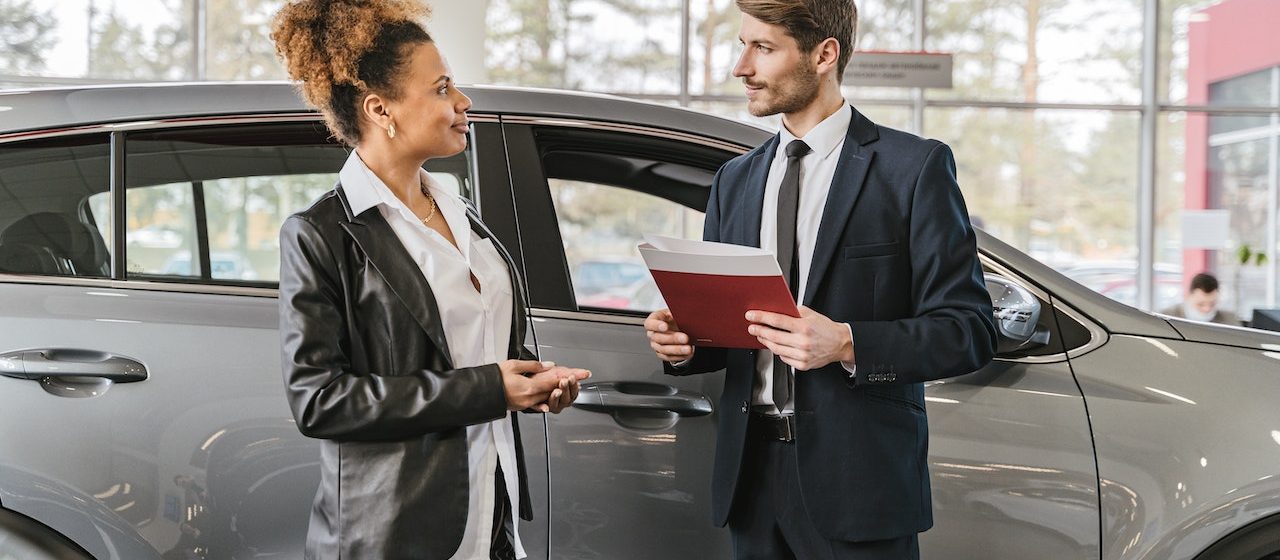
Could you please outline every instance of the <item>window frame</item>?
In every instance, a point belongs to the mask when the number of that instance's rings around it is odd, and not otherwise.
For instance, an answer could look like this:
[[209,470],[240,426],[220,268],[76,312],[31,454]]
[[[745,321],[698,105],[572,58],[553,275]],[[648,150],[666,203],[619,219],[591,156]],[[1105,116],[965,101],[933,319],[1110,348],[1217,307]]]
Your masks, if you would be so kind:
[[[7,140],[0,140],[0,144],[16,146],[20,150],[32,143],[47,143],[61,139],[67,140],[66,144],[54,147],[69,149],[90,146],[104,149],[108,167],[105,176],[108,188],[105,190],[93,192],[63,209],[73,211],[77,218],[84,218],[80,214],[88,211],[85,203],[90,196],[110,191],[113,136],[108,130],[95,129],[68,133],[64,131],[42,134],[26,134]],[[0,272],[0,276],[11,278],[35,278],[76,282],[98,282],[112,280],[114,272],[114,249],[108,245],[109,262],[112,266],[111,273],[106,276],[98,275],[56,274],[24,272]],[[67,161],[81,170],[86,164],[78,158],[74,158]],[[27,216],[33,214],[29,210],[23,214]],[[104,237],[103,243],[110,242]],[[86,223],[93,225],[92,221]],[[35,213],[45,212],[41,210]]]

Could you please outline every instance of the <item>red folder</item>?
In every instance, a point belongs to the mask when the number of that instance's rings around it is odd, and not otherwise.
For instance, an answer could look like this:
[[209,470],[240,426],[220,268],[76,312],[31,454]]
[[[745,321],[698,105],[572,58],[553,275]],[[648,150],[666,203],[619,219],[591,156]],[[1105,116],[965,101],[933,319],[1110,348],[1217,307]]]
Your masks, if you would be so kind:
[[798,317],[799,313],[773,253],[753,247],[646,235],[646,242],[638,247],[663,297],[681,330],[690,336],[694,346],[733,348],[765,348],[757,339],[746,330],[750,324],[744,317],[748,310],[762,310]]

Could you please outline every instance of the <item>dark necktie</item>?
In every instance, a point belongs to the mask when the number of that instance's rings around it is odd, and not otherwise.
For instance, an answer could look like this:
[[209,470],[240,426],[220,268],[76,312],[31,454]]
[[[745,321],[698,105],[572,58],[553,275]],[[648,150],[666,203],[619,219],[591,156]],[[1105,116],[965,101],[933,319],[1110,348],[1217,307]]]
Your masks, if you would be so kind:
[[[800,185],[800,166],[802,157],[811,152],[811,148],[804,142],[798,139],[791,142],[786,146],[787,166],[778,191],[777,220],[777,238],[776,253],[780,268],[786,276],[792,297],[798,300],[799,274],[798,259],[796,255],[796,227]],[[790,369],[778,356],[773,357],[773,383],[772,392],[775,405],[780,414],[792,392],[792,375]]]

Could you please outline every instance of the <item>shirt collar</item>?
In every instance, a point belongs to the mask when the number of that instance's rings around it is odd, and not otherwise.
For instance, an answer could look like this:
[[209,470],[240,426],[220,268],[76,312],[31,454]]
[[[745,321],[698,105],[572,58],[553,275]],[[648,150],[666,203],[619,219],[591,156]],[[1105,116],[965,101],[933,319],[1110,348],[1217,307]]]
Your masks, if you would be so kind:
[[[412,213],[374,173],[367,166],[359,156],[357,152],[352,150],[339,174],[339,180],[346,194],[353,216],[358,215],[375,206],[382,205],[394,210]],[[422,183],[428,186],[437,200],[445,196],[453,197],[438,186],[425,170],[419,169],[419,176]]]
[[[848,133],[848,129],[852,120],[852,107],[847,104],[820,122],[802,138],[797,138],[784,126],[779,126],[779,148],[784,148],[793,140],[800,139],[804,141],[820,159],[824,159],[832,154],[836,147],[841,146]],[[778,149],[776,154],[785,154],[785,149]]]
[[[384,217],[389,212],[397,214],[410,223],[420,223],[418,217],[370,170],[354,149],[350,154],[339,174],[339,180],[345,192],[354,217],[376,206],[382,206]],[[420,182],[427,186],[436,202],[438,211],[446,220],[464,260],[470,263],[470,222],[466,215],[465,204],[460,195],[447,191],[423,169],[419,169]]]

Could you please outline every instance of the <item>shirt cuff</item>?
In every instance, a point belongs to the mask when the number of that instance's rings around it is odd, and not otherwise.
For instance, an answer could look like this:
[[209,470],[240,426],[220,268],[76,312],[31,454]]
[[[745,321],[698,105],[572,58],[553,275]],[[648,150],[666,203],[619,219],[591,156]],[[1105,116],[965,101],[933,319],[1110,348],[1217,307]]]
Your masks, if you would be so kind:
[[[855,360],[847,361],[841,361],[840,363],[844,369],[848,372],[850,377],[856,376],[856,355]],[[852,326],[848,323],[845,324],[849,330],[850,336],[850,340],[853,340]]]
[[[693,357],[691,352],[691,357],[685,360],[678,362],[674,363],[670,363],[671,366],[675,368],[683,368],[692,363]],[[696,351],[696,348],[693,350]]]

